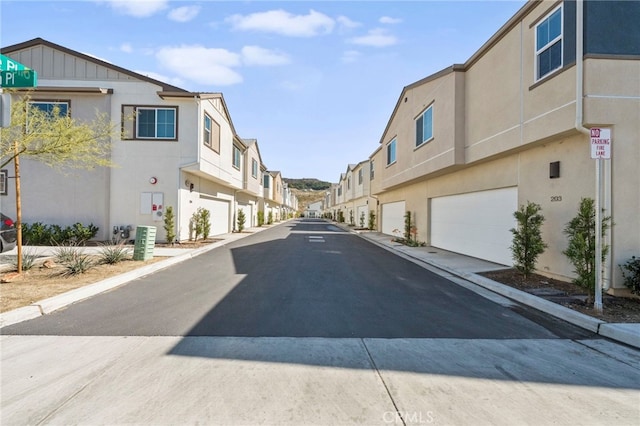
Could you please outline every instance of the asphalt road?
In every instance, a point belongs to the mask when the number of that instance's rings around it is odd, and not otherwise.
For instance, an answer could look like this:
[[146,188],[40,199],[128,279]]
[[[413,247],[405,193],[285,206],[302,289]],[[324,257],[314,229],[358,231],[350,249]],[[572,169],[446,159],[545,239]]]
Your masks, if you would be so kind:
[[103,336],[186,336],[420,338],[525,339],[563,337],[580,338],[590,334],[563,322],[546,319],[541,325],[522,315],[523,310],[512,305],[502,306],[323,221],[294,221],[256,234],[131,283],[126,286],[69,307],[59,312],[3,329],[3,334]]
[[571,424],[634,425],[640,424],[640,351],[620,345],[482,291],[471,291],[323,221],[292,221],[266,230],[49,315],[1,329],[0,423],[10,425],[34,424],[147,425],[199,424],[212,425],[401,425],[426,424],[458,425]]

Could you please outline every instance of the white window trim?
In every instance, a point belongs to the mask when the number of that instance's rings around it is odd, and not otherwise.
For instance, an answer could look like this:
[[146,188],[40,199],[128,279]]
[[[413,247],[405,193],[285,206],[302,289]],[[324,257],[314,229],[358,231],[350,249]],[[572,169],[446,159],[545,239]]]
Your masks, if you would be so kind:
[[[212,139],[213,137],[212,129],[213,125],[213,119],[206,113],[205,112],[203,119],[203,134],[204,142],[203,140],[204,145],[212,149],[213,143]],[[209,128],[208,130],[206,124],[207,122],[207,117],[209,120]],[[208,134],[208,138],[204,137]]]
[[1,170],[0,171],[0,180],[3,184],[0,188],[0,195],[8,195],[8,171],[7,169],[3,169]]
[[252,158],[252,177],[253,177],[257,179],[258,175],[258,163],[256,159],[254,158]]
[[[242,153],[240,149],[235,145],[233,145],[232,154],[232,165],[235,169],[240,170],[241,165],[242,161]],[[238,158],[238,165],[236,165],[236,149],[239,155]]]
[[[535,82],[543,80],[554,74],[563,68],[564,64],[564,50],[565,46],[564,39],[564,12],[563,5],[560,4],[544,16],[534,27],[534,70]],[[561,26],[560,35],[547,43],[542,49],[537,49],[537,39],[538,27],[555,13],[560,8],[560,18]],[[560,66],[550,71],[543,76],[538,76],[539,62],[539,54],[554,44],[559,40],[561,41],[561,59]]]

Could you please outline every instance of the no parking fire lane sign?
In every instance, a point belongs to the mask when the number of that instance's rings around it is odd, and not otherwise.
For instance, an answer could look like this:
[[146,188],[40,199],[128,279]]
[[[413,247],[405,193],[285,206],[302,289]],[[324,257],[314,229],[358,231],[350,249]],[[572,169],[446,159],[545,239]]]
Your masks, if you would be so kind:
[[590,128],[591,154],[591,159],[611,159],[611,128]]

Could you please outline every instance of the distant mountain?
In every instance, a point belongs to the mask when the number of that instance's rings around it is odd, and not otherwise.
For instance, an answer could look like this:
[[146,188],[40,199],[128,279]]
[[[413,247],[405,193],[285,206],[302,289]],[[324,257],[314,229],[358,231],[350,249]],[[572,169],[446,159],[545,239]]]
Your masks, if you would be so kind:
[[300,190],[312,190],[317,191],[329,189],[331,187],[331,183],[312,178],[293,179],[287,178],[283,178],[284,181],[288,183],[289,187]]

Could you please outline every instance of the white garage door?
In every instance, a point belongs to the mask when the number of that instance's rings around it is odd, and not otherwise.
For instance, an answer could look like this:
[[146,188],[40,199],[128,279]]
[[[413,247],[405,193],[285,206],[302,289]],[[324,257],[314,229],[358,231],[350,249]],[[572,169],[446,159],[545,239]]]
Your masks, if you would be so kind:
[[[404,231],[405,200],[400,202],[388,203],[382,205],[382,233],[392,235],[402,236]],[[394,229],[397,232],[394,234]]]
[[513,214],[517,209],[517,187],[435,198],[431,200],[431,245],[433,246],[506,265],[513,265],[510,247],[512,240],[511,228],[515,227],[516,223]]
[[211,219],[211,227],[210,236],[224,234],[230,232],[230,205],[229,201],[219,200],[200,195],[200,206],[208,210],[209,210]]
[[[244,204],[238,203],[238,211],[242,210],[244,212],[245,216],[245,222],[244,227],[245,229],[254,226],[252,222],[253,220],[253,214],[252,205],[248,204]],[[237,224],[236,227],[237,229]]]

